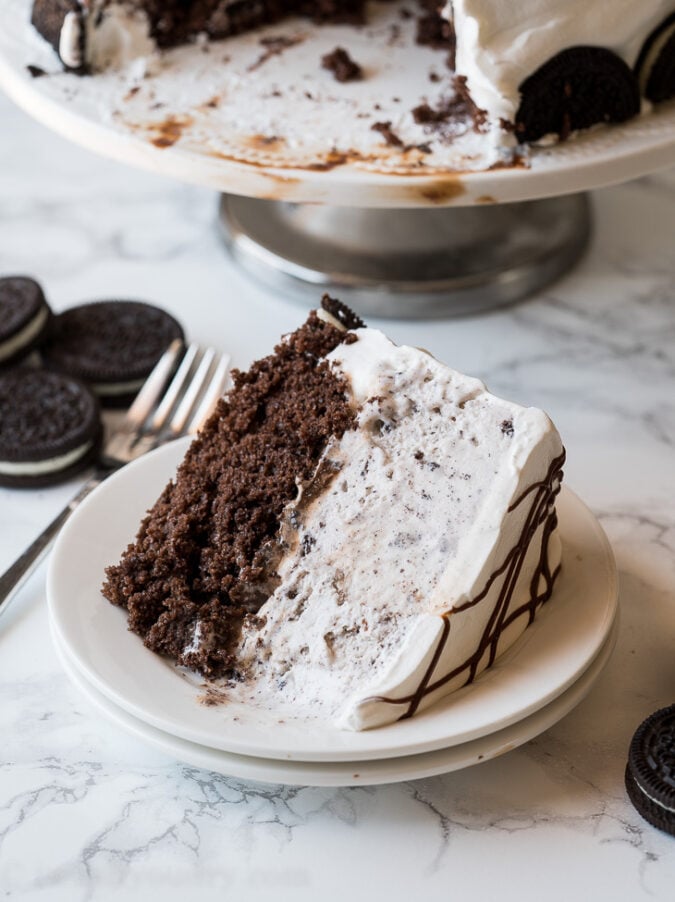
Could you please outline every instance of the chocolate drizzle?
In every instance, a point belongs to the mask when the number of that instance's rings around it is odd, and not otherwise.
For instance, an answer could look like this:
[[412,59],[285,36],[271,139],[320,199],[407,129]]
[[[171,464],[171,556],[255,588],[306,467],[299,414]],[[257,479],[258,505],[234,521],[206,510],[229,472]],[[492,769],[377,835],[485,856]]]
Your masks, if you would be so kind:
[[[475,679],[478,667],[485,653],[489,651],[487,668],[494,663],[500,638],[505,629],[522,616],[528,615],[528,625],[533,621],[538,608],[550,598],[559,567],[552,573],[548,556],[549,538],[558,524],[554,503],[560,487],[565,456],[564,451],[551,462],[545,479],[532,484],[509,506],[508,513],[512,512],[534,493],[534,498],[517,542],[500,566],[491,574],[482,590],[473,598],[453,609],[442,614],[443,626],[441,635],[431,660],[416,690],[411,694],[398,698],[371,696],[367,701],[396,705],[407,704],[406,710],[398,719],[407,719],[414,714],[425,697],[466,671],[465,686]],[[504,579],[495,604],[476,649],[468,658],[448,673],[432,682],[433,675],[450,635],[452,617],[474,606],[484,599],[497,579],[504,574]],[[534,570],[530,584],[529,600],[506,616],[528,550],[537,530],[543,523],[543,529],[538,563]],[[544,590],[538,589],[543,578]]]

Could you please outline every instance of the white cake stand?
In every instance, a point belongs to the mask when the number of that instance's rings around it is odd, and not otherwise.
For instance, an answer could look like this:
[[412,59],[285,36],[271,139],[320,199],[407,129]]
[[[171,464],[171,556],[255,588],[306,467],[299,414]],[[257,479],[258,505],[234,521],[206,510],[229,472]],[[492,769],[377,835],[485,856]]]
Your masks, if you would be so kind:
[[[371,6],[368,26],[318,26],[296,19],[224,42],[177,48],[157,59],[139,60],[89,79],[62,72],[54,52],[29,25],[30,0],[5,0],[0,45],[0,87],[37,120],[86,148],[125,163],[222,191],[221,220],[230,252],[246,270],[276,288],[314,303],[322,290],[335,292],[366,314],[411,317],[469,313],[515,301],[544,286],[570,268],[586,248],[590,232],[588,201],[581,192],[634,178],[675,164],[675,105],[668,104],[625,125],[595,129],[560,146],[533,151],[523,166],[491,168],[480,135],[456,122],[430,128],[415,123],[410,110],[424,102],[436,110],[453,92],[443,53],[414,44],[415,18],[402,19],[403,0]],[[364,80],[340,85],[319,65],[322,55],[342,45],[364,68]],[[376,123],[388,123],[399,144],[387,143]],[[34,78],[28,67],[37,67],[48,75]]]

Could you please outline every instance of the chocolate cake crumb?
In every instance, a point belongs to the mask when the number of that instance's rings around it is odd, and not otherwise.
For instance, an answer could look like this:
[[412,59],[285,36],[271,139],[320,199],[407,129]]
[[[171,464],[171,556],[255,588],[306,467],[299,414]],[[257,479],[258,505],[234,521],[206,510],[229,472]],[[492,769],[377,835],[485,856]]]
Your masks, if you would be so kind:
[[371,127],[371,130],[381,133],[384,138],[387,145],[398,147],[403,147],[404,145],[402,141],[395,132],[391,129],[391,121],[375,122]]
[[[139,533],[118,564],[108,568],[103,593],[110,602],[127,609],[129,628],[140,635],[147,647],[209,677],[242,678],[235,666],[234,650],[245,618],[256,613],[278,584],[275,567],[284,549],[279,545],[280,517],[286,505],[297,497],[298,483],[310,482],[329,439],[338,439],[355,425],[355,415],[346,398],[345,384],[322,358],[349,336],[311,313],[306,323],[277,346],[275,353],[253,364],[247,372],[233,371],[234,385],[193,443],[177,473],[141,525]],[[337,301],[328,301],[339,321],[357,325],[362,321]]]
[[415,122],[418,124],[425,124],[441,122],[446,120],[449,115],[447,109],[441,108],[434,110],[428,103],[424,103],[416,107],[411,111]]
[[420,0],[420,4],[426,8],[426,12],[418,18],[417,23],[416,42],[421,45],[430,47],[434,49],[447,51],[448,56],[446,61],[449,68],[454,70],[455,66],[456,46],[456,36],[453,24],[440,14],[438,0]]
[[289,36],[285,36],[277,36],[261,38],[259,42],[261,46],[265,48],[263,53],[259,56],[257,60],[247,68],[247,72],[253,72],[262,66],[270,59],[275,56],[281,55],[283,51],[304,41],[305,35]]
[[352,59],[344,48],[336,47],[332,52],[323,56],[321,60],[322,67],[332,72],[335,78],[339,82],[347,82],[363,79],[363,72],[361,66]]
[[485,111],[479,109],[471,98],[466,85],[466,77],[458,76],[453,79],[453,85],[455,92],[453,96],[442,100],[439,106],[434,109],[427,103],[423,103],[411,110],[413,118],[416,123],[428,126],[432,129],[443,131],[443,126],[447,124],[471,124],[475,132],[481,132],[485,126],[487,115]]

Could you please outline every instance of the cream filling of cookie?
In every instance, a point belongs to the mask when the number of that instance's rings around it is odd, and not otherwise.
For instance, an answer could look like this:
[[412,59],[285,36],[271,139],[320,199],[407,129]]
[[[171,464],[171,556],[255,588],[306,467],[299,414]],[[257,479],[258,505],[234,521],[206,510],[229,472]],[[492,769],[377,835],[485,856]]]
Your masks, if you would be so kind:
[[82,14],[75,11],[70,11],[65,16],[60,35],[58,52],[61,59],[66,66],[73,69],[79,69],[84,63],[83,37],[84,27]]
[[675,32],[675,20],[669,27],[664,29],[662,33],[655,39],[651,47],[646,55],[638,74],[641,95],[645,93],[648,81],[654,66],[666,45]]
[[[418,711],[475,677],[518,638],[534,613],[534,599],[545,596],[560,560],[560,542],[554,530],[553,499],[559,483],[560,438],[546,414],[522,407],[491,396],[480,381],[458,374],[419,349],[395,346],[376,329],[357,329],[355,343],[339,345],[328,357],[336,372],[347,380],[350,397],[358,410],[358,425],[326,450],[320,469],[334,474],[331,483],[313,498],[310,484],[285,512],[283,534],[288,550],[277,569],[281,583],[259,612],[259,620],[245,627],[239,660],[250,678],[240,691],[256,704],[330,719],[342,728],[360,730],[384,724]],[[544,551],[547,565],[539,570]]]
[[675,813],[675,807],[669,806],[658,800],[651,795],[644,788],[638,781],[634,775],[633,779],[635,784],[641,793],[655,805],[665,811],[669,813]]
[[0,460],[0,474],[7,476],[37,476],[51,473],[66,469],[84,456],[93,447],[93,441],[89,441],[61,455],[38,461],[22,462],[4,461]]
[[34,317],[20,330],[11,337],[0,343],[0,362],[8,359],[25,347],[29,345],[39,334],[48,319],[49,313],[46,307],[42,307]]
[[144,379],[131,380],[112,383],[89,383],[89,386],[94,393],[101,397],[115,397],[138,392],[144,383]]

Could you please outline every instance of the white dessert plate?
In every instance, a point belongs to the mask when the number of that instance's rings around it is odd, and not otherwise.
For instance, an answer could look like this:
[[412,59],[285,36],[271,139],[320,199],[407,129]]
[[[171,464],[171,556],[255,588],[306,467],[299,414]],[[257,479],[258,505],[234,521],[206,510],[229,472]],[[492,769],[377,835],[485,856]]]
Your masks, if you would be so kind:
[[[487,169],[486,142],[470,128],[451,141],[415,122],[411,110],[423,102],[438,107],[453,94],[452,74],[445,66],[445,53],[415,44],[416,17],[402,19],[403,0],[371,5],[367,27],[317,25],[296,18],[208,46],[199,43],[169,51],[148,71],[138,59],[121,69],[83,78],[63,71],[56,54],[29,24],[30,0],[4,0],[0,38],[0,86],[31,115],[65,137],[97,153],[162,174],[236,194],[299,202],[321,202],[347,206],[433,206],[517,201],[581,191],[623,181],[671,165],[675,160],[675,104],[668,104],[623,126],[601,127],[556,147],[533,151],[528,167]],[[340,85],[320,64],[322,55],[342,45],[364,66],[364,80]],[[405,147],[391,146],[372,125],[388,122]],[[39,66],[48,75],[33,79],[27,66]]]
[[140,638],[127,630],[125,611],[110,605],[100,593],[106,565],[115,563],[136,532],[141,519],[173,474],[187,447],[187,440],[180,440],[147,455],[109,478],[77,510],[58,537],[49,567],[47,589],[52,622],[71,660],[100,693],[135,717],[171,735],[223,751],[267,758],[309,761],[353,761],[412,755],[456,745],[499,731],[541,709],[571,686],[587,668],[608,637],[617,607],[617,581],[613,554],[603,531],[589,510],[567,489],[560,494],[558,506],[563,549],[563,569],[552,598],[518,642],[477,681],[406,721],[359,733],[340,730],[328,722],[283,716],[267,709],[232,702],[214,706],[200,705],[204,682],[144,648]]
[[210,748],[181,739],[157,729],[134,717],[112,702],[95,688],[77,668],[53,630],[53,636],[57,654],[65,671],[73,683],[107,719],[147,744],[180,761],[227,776],[251,781],[302,786],[362,786],[398,782],[429,777],[461,769],[493,759],[518,747],[551,727],[572,710],[588,693],[603,670],[613,651],[618,633],[618,613],[609,635],[596,656],[577,681],[548,705],[511,726],[481,738],[444,749],[415,755],[360,762],[297,762],[238,755]]

